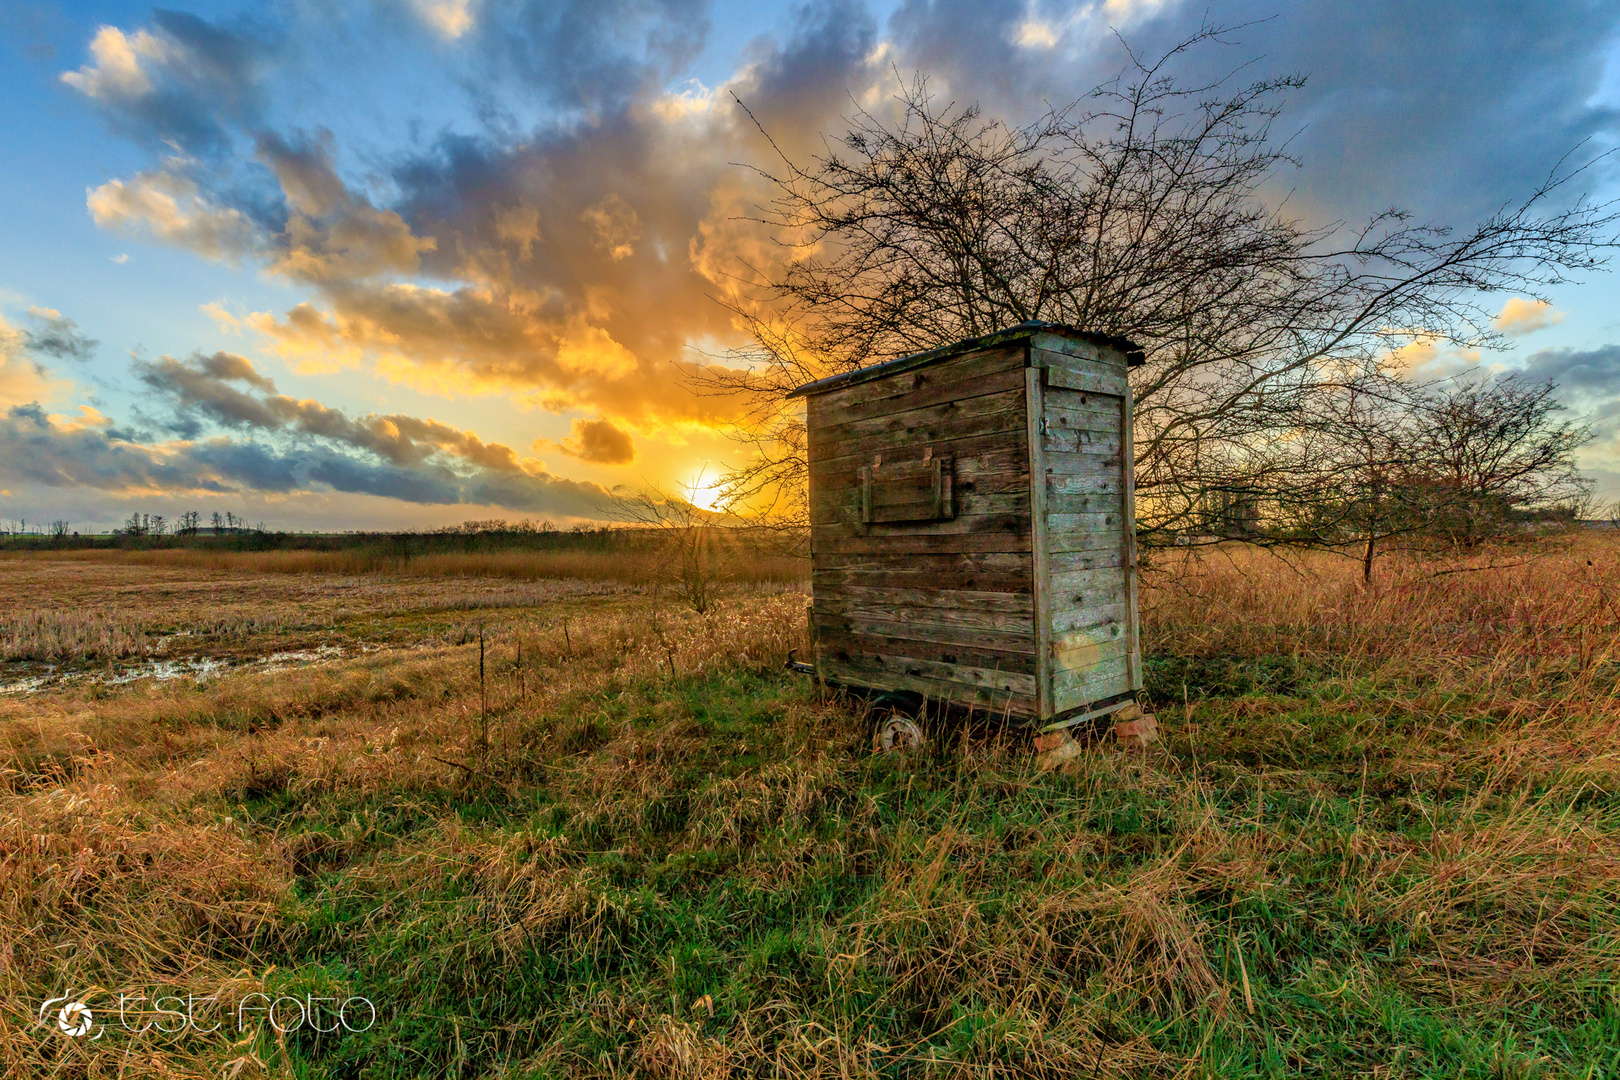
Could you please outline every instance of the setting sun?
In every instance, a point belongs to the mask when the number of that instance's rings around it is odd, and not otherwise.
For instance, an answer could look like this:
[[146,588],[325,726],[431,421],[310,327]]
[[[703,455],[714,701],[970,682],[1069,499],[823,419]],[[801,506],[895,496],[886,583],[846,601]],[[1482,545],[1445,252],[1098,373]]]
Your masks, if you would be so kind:
[[713,513],[723,512],[727,485],[710,475],[706,466],[681,486],[681,492],[688,502],[699,509]]

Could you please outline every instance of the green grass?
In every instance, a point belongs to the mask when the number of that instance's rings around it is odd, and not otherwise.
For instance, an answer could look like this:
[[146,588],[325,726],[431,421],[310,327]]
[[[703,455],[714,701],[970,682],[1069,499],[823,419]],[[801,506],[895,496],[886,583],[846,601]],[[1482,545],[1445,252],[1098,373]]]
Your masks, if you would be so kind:
[[[730,675],[645,685],[569,700],[562,711],[526,718],[483,775],[430,799],[417,790],[299,799],[277,792],[243,804],[251,821],[304,851],[295,898],[267,958],[283,992],[338,985],[377,1001],[383,1018],[369,1033],[287,1041],[294,1073],[310,1077],[561,1075],[640,1070],[659,1075],[770,1075],[845,1069],[882,1076],[1164,1074],[1246,1077],[1388,1075],[1445,1077],[1620,1076],[1619,950],[1609,883],[1595,896],[1578,883],[1537,896],[1494,894],[1462,876],[1437,888],[1430,857],[1391,873],[1374,863],[1456,830],[1592,828],[1611,838],[1620,824],[1620,794],[1554,777],[1480,801],[1489,773],[1455,773],[1434,790],[1416,788],[1388,751],[1414,718],[1374,714],[1347,728],[1340,687],[1284,657],[1154,666],[1156,696],[1196,676],[1195,734],[1142,761],[1102,747],[1069,773],[1036,775],[1016,741],[942,725],[925,752],[872,758],[858,722],[781,676]],[[1544,968],[1493,951],[1538,926],[1557,941]],[[1226,706],[1240,697],[1261,720],[1234,717]],[[1477,930],[1460,941],[1437,913]],[[1501,958],[1512,973],[1480,972]]]

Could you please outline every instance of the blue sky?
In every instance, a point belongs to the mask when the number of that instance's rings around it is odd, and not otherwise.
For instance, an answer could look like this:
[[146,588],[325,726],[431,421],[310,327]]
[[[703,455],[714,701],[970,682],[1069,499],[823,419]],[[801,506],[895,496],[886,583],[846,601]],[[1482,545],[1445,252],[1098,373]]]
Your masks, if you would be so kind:
[[[1073,5],[982,0],[758,5],[680,0],[372,0],[238,4],[12,3],[0,8],[0,146],[0,419],[0,520],[67,518],[83,529],[108,528],[133,511],[230,510],[285,528],[431,526],[486,515],[592,519],[614,486],[676,485],[735,455],[724,404],[690,395],[682,374],[708,350],[742,343],[712,294],[723,289],[720,265],[748,249],[733,220],[752,195],[735,163],[763,152],[720,91],[743,95],[787,146],[807,150],[898,71],[926,71],[938,89],[1015,120],[1082,93],[1121,65],[1114,29],[1146,52],[1180,39],[1203,19],[1246,25],[1228,51],[1194,59],[1189,74],[1252,58],[1257,70],[1307,73],[1284,118],[1304,167],[1286,178],[1295,208],[1313,218],[1354,220],[1394,204],[1461,227],[1527,193],[1567,150],[1585,161],[1620,143],[1620,4],[1214,3],[1126,0]],[[1599,424],[1585,464],[1609,497],[1620,497],[1620,286],[1610,273],[1556,291],[1551,308],[1505,310],[1513,348],[1497,355],[1432,357],[1436,370],[1482,363],[1558,376],[1571,406]],[[1612,162],[1599,163],[1586,184],[1598,198],[1620,194]]]

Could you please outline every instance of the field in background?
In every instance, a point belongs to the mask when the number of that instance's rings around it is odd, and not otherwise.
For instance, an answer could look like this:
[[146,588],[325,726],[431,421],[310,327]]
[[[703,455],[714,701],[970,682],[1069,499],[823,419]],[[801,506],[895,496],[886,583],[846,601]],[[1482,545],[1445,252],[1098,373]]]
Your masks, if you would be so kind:
[[[291,562],[327,552],[91,552],[0,557],[0,621],[16,639],[84,641],[72,668],[130,665],[153,649],[243,662],[206,679],[86,681],[0,698],[0,1062],[7,1075],[236,1076],[1619,1076],[1620,1063],[1620,543],[1588,535],[1561,547],[1438,561],[1384,558],[1369,589],[1349,558],[1284,559],[1245,549],[1157,556],[1143,590],[1146,669],[1165,742],[1138,754],[1100,742],[1059,773],[1038,773],[1024,738],[979,725],[938,724],[925,751],[873,758],[861,709],[780,670],[789,649],[803,648],[804,594],[791,573],[742,574],[703,618],[629,575],[487,573],[505,553],[418,556],[405,568]],[[35,1019],[40,1002],[72,989],[116,1005],[118,991],[219,997],[228,1006],[251,994],[370,998],[380,1021],[366,1033],[109,1031],[99,1042],[71,1039]],[[252,656],[332,647],[331,661],[262,671]]]
[[[46,542],[0,544],[0,572],[15,560],[67,561],[97,566],[121,565],[241,575],[283,574],[388,575],[399,577],[488,577],[530,581],[555,578],[645,584],[656,579],[669,562],[668,538],[622,530],[580,534],[527,534],[482,536],[286,537],[264,541],[289,545],[256,550],[254,537],[201,537],[192,542],[181,538],[115,545],[53,548]],[[727,580],[754,584],[795,582],[807,576],[807,560],[778,550],[792,545],[746,540],[721,539],[715,554],[720,574]]]

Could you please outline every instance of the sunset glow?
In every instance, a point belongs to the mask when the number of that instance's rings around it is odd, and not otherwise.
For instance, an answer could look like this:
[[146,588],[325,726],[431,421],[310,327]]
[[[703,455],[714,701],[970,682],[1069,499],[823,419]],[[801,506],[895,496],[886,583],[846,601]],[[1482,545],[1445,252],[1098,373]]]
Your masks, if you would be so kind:
[[[1203,10],[1174,3],[1001,5],[970,19],[948,5],[711,5],[684,0],[604,7],[582,20],[567,5],[423,0],[381,3],[214,5],[196,14],[101,0],[18,21],[3,79],[7,241],[0,249],[0,516],[106,530],[132,512],[232,511],[288,529],[422,527],[493,516],[579,522],[611,520],[627,492],[695,486],[695,505],[717,509],[716,462],[738,465],[739,402],[694,392],[694,378],[748,360],[738,311],[759,303],[745,283],[801,255],[756,221],[773,192],[754,167],[823,153],[853,107],[890,109],[897,77],[925,71],[938,93],[1018,122],[1117,73],[1126,56],[1113,32],[1149,52],[1197,23]],[[1538,22],[1549,52],[1514,51],[1469,8],[1441,5],[1421,25],[1327,4],[1271,21],[1242,5],[1218,17],[1246,25],[1243,48],[1312,73],[1294,109],[1311,120],[1292,145],[1307,167],[1287,180],[1294,212],[1327,222],[1410,204],[1419,218],[1502,205],[1588,136],[1615,142],[1615,10],[1598,4]],[[1614,279],[1602,276],[1545,298],[1503,297],[1495,326],[1507,348],[1497,356],[1434,349],[1421,370],[1450,372],[1492,363],[1558,379],[1572,408],[1608,416],[1620,380]],[[1472,43],[1420,67],[1395,62],[1399,47],[1347,61],[1335,41],[1388,38]],[[1603,492],[1620,495],[1620,444],[1604,436],[1585,453]],[[1505,133],[1497,118],[1552,100],[1576,103]],[[1615,187],[1600,168],[1595,196]]]

